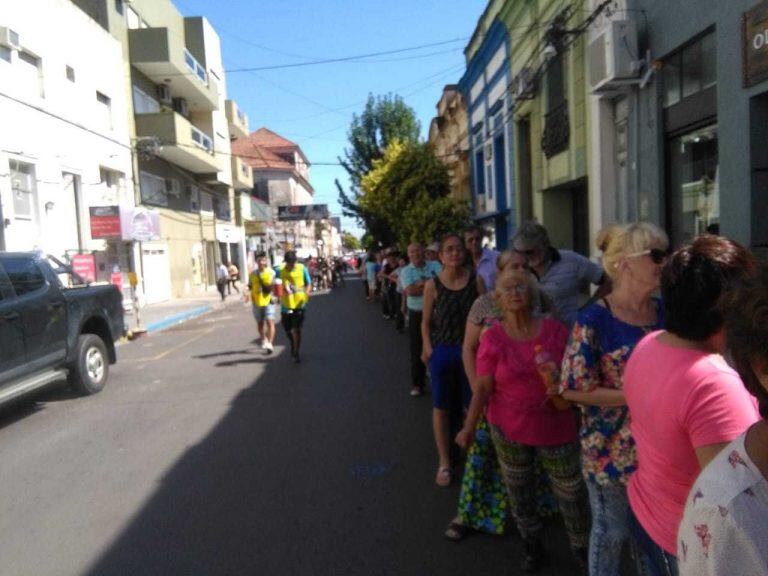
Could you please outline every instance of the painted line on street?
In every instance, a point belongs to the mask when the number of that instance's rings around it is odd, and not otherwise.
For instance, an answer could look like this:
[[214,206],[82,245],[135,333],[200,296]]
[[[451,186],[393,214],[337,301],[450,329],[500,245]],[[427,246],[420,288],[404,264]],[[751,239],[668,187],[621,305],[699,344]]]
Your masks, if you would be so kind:
[[165,350],[154,356],[135,358],[130,359],[130,363],[145,363],[160,360],[171,353],[188,345],[200,339],[214,331],[217,327],[211,327],[198,333],[194,336],[172,347]]
[[199,316],[214,309],[211,305],[206,305],[189,310],[170,316],[158,321],[151,323],[146,326],[146,329],[148,333],[160,331],[181,323],[188,320]]

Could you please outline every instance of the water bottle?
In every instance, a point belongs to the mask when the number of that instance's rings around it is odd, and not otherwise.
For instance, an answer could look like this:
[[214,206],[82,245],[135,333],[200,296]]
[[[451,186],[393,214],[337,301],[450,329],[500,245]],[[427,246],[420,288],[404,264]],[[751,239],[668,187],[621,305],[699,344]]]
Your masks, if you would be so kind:
[[[534,360],[537,371],[547,392],[552,387],[559,383],[559,369],[547,351],[543,349],[542,344],[536,344],[534,348],[535,355]],[[571,404],[560,395],[548,396],[555,408],[559,410],[567,410]]]

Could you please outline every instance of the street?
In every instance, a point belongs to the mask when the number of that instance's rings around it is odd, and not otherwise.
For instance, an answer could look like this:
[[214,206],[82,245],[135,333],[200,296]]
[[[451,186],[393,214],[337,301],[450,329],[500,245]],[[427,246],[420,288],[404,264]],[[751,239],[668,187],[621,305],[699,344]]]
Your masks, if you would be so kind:
[[[359,281],[349,281],[345,287],[313,297],[308,310],[301,365],[290,363],[280,325],[275,355],[266,357],[255,344],[256,330],[249,308],[239,302],[182,325],[121,346],[106,390],[92,397],[76,398],[65,387],[1,412],[0,421],[2,455],[0,509],[0,571],[5,576],[149,574],[360,575],[404,575],[515,574],[520,538],[473,535],[458,545],[447,541],[441,534],[457,508],[458,482],[446,490],[433,485],[436,462],[431,428],[429,396],[415,399],[408,395],[407,339],[382,320],[379,308],[364,301]],[[546,532],[547,567],[541,574],[571,574],[569,553],[559,521]]]

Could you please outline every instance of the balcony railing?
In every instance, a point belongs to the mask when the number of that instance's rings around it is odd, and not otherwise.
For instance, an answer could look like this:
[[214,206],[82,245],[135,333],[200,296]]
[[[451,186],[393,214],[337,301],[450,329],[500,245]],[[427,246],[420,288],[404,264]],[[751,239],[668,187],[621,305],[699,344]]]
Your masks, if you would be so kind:
[[208,75],[205,69],[194,57],[189,51],[185,49],[184,54],[184,59],[187,66],[190,70],[192,72],[202,81],[204,85],[208,86]]
[[570,128],[568,110],[568,102],[563,100],[563,103],[553,109],[545,115],[545,125],[541,144],[542,150],[547,158],[551,158],[557,154],[568,149],[570,134]]
[[201,148],[212,154],[213,152],[213,143],[212,138],[207,135],[203,132],[194,126],[190,126],[191,132],[191,137],[193,142]]

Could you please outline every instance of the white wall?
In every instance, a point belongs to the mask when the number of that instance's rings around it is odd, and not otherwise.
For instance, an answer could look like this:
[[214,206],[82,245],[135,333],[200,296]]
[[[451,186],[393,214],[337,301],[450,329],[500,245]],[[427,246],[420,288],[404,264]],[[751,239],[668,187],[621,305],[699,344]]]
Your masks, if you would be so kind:
[[[68,0],[11,0],[12,8],[0,12],[0,26],[9,27],[19,34],[23,52],[38,59],[37,76],[34,67],[23,61],[17,50],[0,56],[0,116],[3,120],[3,128],[0,132],[0,198],[4,219],[9,223],[5,228],[5,243],[8,250],[42,249],[59,255],[78,248],[74,192],[63,172],[75,174],[81,183],[80,199],[81,242],[84,249],[100,249],[103,243],[90,241],[87,206],[119,202],[132,204],[131,156],[123,62],[120,44]],[[15,160],[34,166],[31,180],[33,212],[30,218],[24,218],[14,207],[14,191],[10,176],[10,163]],[[123,174],[122,187],[110,189],[100,180],[101,167]],[[109,108],[97,101],[97,91],[110,99]],[[74,83],[67,78],[67,65],[74,71]]]

